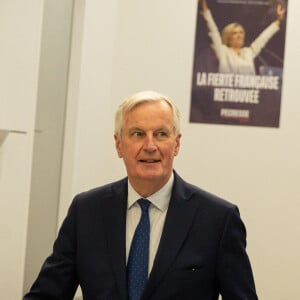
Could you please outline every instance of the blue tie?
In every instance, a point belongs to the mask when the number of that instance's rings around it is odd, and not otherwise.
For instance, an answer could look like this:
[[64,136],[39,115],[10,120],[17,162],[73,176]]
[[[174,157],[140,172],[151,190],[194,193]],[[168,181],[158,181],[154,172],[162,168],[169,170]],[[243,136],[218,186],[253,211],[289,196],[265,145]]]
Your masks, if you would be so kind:
[[140,300],[145,286],[148,279],[148,269],[149,249],[150,229],[149,212],[149,208],[150,202],[146,199],[139,199],[138,202],[141,208],[142,212],[141,217],[139,223],[136,228],[132,241],[129,254],[127,266],[127,280],[129,300]]

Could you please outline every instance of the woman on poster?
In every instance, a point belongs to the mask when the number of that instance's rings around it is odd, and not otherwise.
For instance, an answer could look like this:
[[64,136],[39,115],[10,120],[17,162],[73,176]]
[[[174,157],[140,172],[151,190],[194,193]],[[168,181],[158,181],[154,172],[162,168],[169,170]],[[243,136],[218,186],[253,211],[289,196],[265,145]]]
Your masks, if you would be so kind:
[[245,31],[242,25],[238,23],[231,23],[225,26],[220,35],[220,33],[209,8],[206,0],[199,0],[201,10],[203,17],[207,24],[209,32],[208,34],[212,42],[212,46],[219,63],[219,73],[229,73],[242,74],[255,75],[255,69],[254,60],[268,42],[280,29],[280,24],[283,19],[285,12],[285,8],[282,4],[278,3],[276,8],[277,18],[253,41],[249,47],[244,47],[245,35]]

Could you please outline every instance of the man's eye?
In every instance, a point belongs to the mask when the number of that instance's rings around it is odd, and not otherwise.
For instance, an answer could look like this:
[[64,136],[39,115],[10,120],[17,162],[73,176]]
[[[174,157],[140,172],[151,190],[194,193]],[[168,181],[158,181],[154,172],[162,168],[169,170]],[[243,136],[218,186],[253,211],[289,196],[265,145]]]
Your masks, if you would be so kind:
[[136,136],[137,137],[142,136],[142,132],[136,131],[132,133],[132,136]]
[[165,132],[163,131],[159,131],[161,132],[158,132],[158,136],[160,137],[164,137],[169,135]]

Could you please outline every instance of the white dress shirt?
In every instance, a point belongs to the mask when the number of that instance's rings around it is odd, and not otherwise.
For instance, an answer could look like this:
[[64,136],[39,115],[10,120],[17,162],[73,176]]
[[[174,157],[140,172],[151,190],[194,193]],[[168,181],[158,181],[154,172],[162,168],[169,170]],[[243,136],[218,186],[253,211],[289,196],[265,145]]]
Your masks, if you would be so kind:
[[[168,182],[158,191],[147,198],[151,203],[149,208],[150,228],[149,260],[148,275],[151,272],[155,256],[157,251],[161,236],[164,224],[167,211],[169,205],[174,178],[173,172]],[[141,216],[141,209],[137,201],[139,199],[144,197],[140,196],[134,189],[128,180],[128,201],[126,221],[126,255],[127,261],[129,253],[131,242],[136,228]]]

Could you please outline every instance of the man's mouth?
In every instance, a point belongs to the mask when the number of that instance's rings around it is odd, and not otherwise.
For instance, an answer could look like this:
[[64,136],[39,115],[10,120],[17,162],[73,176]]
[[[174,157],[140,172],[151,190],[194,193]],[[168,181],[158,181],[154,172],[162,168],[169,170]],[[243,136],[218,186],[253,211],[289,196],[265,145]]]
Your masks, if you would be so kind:
[[141,159],[143,160],[139,160],[140,162],[145,163],[155,163],[160,162],[160,160],[156,160],[152,159],[145,160]]

